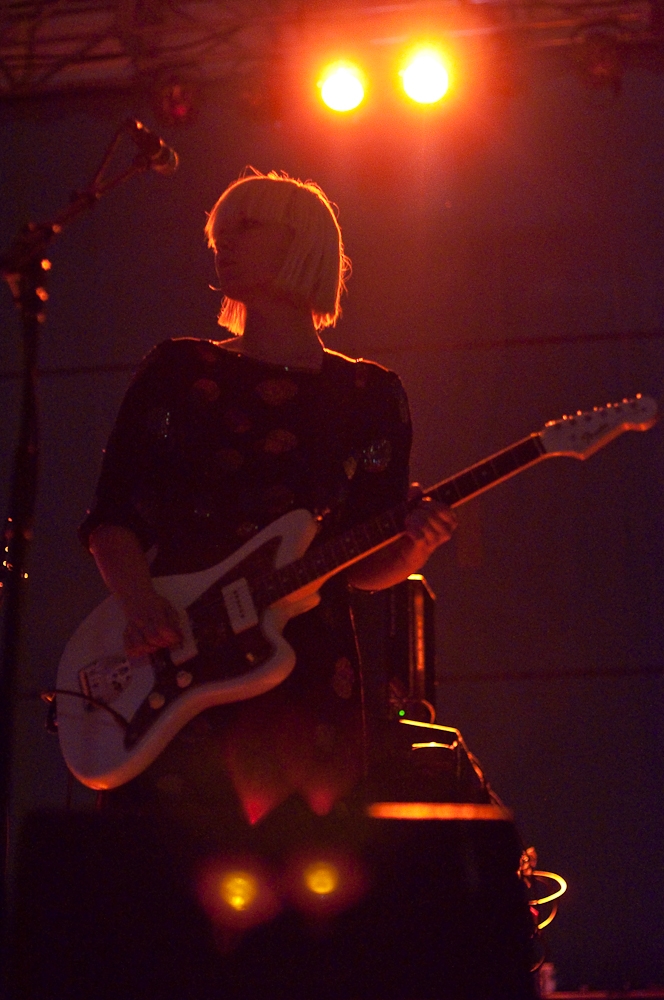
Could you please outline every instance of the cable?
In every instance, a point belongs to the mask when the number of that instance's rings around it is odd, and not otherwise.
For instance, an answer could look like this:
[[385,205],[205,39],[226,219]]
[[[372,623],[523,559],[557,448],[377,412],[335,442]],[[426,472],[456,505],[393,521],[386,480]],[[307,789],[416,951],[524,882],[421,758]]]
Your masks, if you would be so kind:
[[125,731],[128,729],[129,724],[126,718],[105,703],[95,699],[84,693],[77,691],[56,688],[40,692],[40,696],[42,700],[49,704],[53,702],[54,698],[58,695],[70,696],[82,699],[94,707],[104,709],[109,712]]
[[551,912],[547,918],[537,924],[537,927],[540,931],[550,924],[551,924],[557,913],[558,908],[557,903],[554,903]]
[[567,889],[567,881],[561,876],[551,872],[539,870],[533,870],[530,877],[549,879],[558,883],[559,887],[557,891],[541,898],[530,900],[531,907],[538,907],[548,903],[553,903],[551,911],[545,919],[537,923],[537,929],[540,931],[552,923],[557,913],[558,907],[555,901],[563,895]]
[[531,900],[532,905],[542,905],[557,899],[563,895],[567,890],[568,886],[566,880],[561,876],[551,872],[538,870],[532,872],[533,877],[546,878],[556,881],[560,888],[555,892],[549,895],[539,899]]

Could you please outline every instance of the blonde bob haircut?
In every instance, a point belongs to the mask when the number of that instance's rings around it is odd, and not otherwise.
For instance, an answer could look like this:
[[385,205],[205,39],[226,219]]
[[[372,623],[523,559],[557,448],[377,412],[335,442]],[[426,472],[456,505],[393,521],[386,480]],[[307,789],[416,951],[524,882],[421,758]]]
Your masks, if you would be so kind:
[[[314,325],[317,330],[334,325],[341,312],[340,297],[345,288],[345,279],[350,271],[350,262],[344,253],[341,232],[331,203],[320,187],[311,181],[304,182],[273,171],[266,175],[252,169],[252,173],[234,182],[224,191],[210,213],[205,230],[209,246],[215,251],[224,223],[240,217],[256,221],[282,224],[294,230],[294,237],[275,282],[276,287],[298,302],[304,302],[311,308]],[[224,296],[218,322],[237,335],[243,334],[246,318],[246,306],[242,303]]]

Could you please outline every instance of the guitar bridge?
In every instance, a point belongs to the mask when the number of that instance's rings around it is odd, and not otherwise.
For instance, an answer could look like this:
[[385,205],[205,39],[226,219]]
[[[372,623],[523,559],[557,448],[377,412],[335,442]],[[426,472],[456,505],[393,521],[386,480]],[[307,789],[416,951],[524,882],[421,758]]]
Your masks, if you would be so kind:
[[78,677],[82,692],[88,697],[101,704],[110,704],[120,696],[129,686],[133,678],[133,673],[131,665],[126,656],[116,655],[97,660],[87,665],[79,671]]

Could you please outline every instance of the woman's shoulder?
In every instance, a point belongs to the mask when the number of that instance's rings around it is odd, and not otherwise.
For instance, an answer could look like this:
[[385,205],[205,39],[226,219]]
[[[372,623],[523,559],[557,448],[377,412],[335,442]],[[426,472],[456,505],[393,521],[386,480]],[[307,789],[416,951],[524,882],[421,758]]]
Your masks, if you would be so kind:
[[373,412],[377,420],[385,419],[410,428],[410,414],[407,396],[399,376],[393,371],[374,361],[362,358],[354,359],[333,351],[325,350],[330,365],[342,366],[349,375],[354,397],[361,410]]
[[344,368],[355,373],[357,381],[372,381],[378,383],[390,383],[396,381],[400,381],[396,373],[375,361],[363,358],[352,358],[341,353],[325,348],[325,355],[331,364]]
[[212,340],[190,337],[178,337],[164,340],[151,349],[142,360],[137,371],[137,375],[156,370],[166,371],[173,370],[182,374],[184,370],[210,367],[232,362],[236,355]]

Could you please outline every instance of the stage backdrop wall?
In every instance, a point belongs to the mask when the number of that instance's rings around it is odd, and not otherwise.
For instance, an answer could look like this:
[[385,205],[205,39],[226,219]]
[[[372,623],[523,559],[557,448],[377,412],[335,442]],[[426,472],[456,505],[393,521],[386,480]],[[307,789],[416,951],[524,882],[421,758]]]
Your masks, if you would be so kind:
[[[427,485],[569,412],[642,391],[662,397],[664,306],[664,161],[664,81],[646,73],[628,75],[618,99],[585,90],[574,76],[534,68],[522,90],[509,100],[486,97],[476,106],[414,118],[413,113],[366,111],[354,122],[333,121],[296,104],[276,122],[250,123],[229,105],[221,88],[207,93],[196,125],[166,134],[182,157],[174,177],[143,176],[108,197],[53,245],[49,313],[41,350],[43,459],[17,717],[15,817],[39,805],[63,805],[67,780],[55,738],[44,732],[39,690],[52,685],[61,647],[77,623],[105,594],[91,562],[76,541],[76,529],[92,493],[102,448],[133,367],[156,342],[171,336],[216,337],[214,272],[202,235],[206,209],[247,164],[316,179],[337,203],[354,270],[342,324],[326,339],[330,347],[377,360],[399,371],[409,392],[415,429],[412,477]],[[548,937],[562,987],[663,981],[662,780],[661,734],[664,595],[662,430],[642,435],[626,435],[584,465],[561,459],[533,469],[461,509],[457,539],[433,558],[426,574],[437,595],[439,721],[459,727],[499,793],[514,809],[525,840],[538,848],[541,866],[564,874],[571,886]],[[1,231],[3,247],[23,221],[48,219],[91,176],[115,126],[130,112],[154,124],[141,97],[97,96],[46,99],[0,106]],[[19,327],[6,289],[0,298],[3,419],[0,427],[3,504],[16,430]],[[649,336],[591,342],[583,336],[636,331]]]

